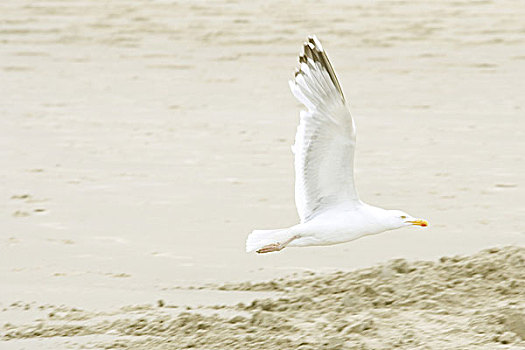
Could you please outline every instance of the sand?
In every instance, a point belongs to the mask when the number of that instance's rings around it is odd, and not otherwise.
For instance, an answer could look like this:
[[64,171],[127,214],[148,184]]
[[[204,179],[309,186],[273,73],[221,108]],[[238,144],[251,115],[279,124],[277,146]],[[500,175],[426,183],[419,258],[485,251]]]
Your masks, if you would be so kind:
[[[488,247],[525,246],[524,123],[525,98],[525,4],[519,1],[322,1],[305,4],[276,1],[234,2],[152,1],[1,1],[0,6],[0,310],[0,327],[9,322],[20,329],[60,307],[119,317],[122,309],[163,301],[178,313],[183,306],[230,305],[273,297],[272,291],[190,290],[189,286],[267,281],[310,271],[317,275],[366,268],[397,258],[437,261],[441,256],[470,255]],[[288,90],[287,81],[291,76],[302,41],[311,33],[319,35],[331,58],[357,123],[356,182],[362,200],[381,207],[398,208],[430,222],[428,230],[404,229],[333,247],[292,249],[266,256],[244,254],[244,239],[251,230],[288,226],[298,222],[293,200],[293,160],[290,150],[298,120],[299,106]],[[67,347],[60,336],[7,341],[3,327],[0,347],[52,348]],[[71,338],[78,345],[83,337]]]
[[43,316],[28,323],[14,324],[8,323],[3,326],[2,340],[7,349],[34,345],[37,338],[39,346],[62,344],[72,348],[177,349],[367,349],[511,349],[525,348],[525,248],[507,247],[503,249],[490,249],[468,257],[444,257],[435,262],[427,261],[408,262],[401,258],[387,263],[356,271],[286,278],[266,282],[231,284],[201,287],[196,290],[273,293],[272,297],[234,305],[222,304],[192,307],[169,304],[162,300],[143,305],[128,306],[102,312],[97,312],[65,306],[35,305],[16,303],[4,308],[3,312],[28,312],[35,307]]

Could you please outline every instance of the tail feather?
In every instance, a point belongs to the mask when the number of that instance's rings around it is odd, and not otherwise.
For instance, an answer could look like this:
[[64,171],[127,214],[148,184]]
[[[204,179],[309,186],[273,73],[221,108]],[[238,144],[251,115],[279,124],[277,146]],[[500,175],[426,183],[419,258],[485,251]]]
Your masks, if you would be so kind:
[[290,238],[291,234],[288,229],[276,229],[274,230],[255,230],[247,237],[246,246],[246,252],[250,252],[255,251],[269,244],[281,242],[285,241]]

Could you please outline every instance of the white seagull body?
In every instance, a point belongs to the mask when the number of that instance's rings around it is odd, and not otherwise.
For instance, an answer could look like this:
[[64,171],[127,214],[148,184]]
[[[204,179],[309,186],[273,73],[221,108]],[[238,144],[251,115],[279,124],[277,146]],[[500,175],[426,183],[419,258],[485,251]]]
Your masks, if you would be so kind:
[[355,123],[350,113],[341,88],[326,54],[316,36],[310,36],[303,46],[303,51],[299,58],[299,67],[296,71],[294,80],[289,82],[293,94],[308,110],[300,112],[300,122],[292,149],[295,156],[295,200],[301,223],[288,228],[273,230],[255,230],[247,237],[246,248],[247,252],[255,251],[264,253],[282,250],[285,246],[311,246],[330,245],[354,240],[366,235],[375,234],[409,225],[427,226],[427,222],[421,219],[417,219],[399,210],[386,210],[366,204],[360,200],[355,188],[353,169],[356,134]]

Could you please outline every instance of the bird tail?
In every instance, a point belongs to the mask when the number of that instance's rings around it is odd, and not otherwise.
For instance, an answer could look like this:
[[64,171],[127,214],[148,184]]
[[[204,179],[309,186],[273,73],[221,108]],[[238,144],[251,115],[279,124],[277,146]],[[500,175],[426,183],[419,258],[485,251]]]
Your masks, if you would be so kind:
[[251,252],[259,249],[269,244],[281,242],[288,240],[291,236],[290,230],[287,228],[283,229],[265,230],[255,230],[247,237],[246,244],[246,252]]

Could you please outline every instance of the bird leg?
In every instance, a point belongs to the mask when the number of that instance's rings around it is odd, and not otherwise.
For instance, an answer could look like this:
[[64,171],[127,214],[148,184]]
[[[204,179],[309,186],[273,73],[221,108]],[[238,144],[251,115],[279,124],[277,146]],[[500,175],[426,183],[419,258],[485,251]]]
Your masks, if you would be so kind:
[[282,243],[279,242],[266,245],[255,252],[262,254],[263,253],[275,252],[283,249],[291,242],[296,239],[300,237],[301,236],[296,235]]

